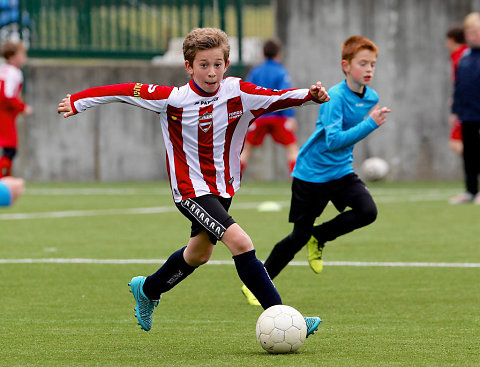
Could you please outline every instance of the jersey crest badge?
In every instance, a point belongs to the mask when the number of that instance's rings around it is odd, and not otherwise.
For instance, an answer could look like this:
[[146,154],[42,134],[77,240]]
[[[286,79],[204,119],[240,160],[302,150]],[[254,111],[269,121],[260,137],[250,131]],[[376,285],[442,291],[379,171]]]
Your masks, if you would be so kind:
[[204,133],[208,132],[212,125],[213,121],[213,115],[211,112],[207,112],[205,113],[199,117],[199,127]]

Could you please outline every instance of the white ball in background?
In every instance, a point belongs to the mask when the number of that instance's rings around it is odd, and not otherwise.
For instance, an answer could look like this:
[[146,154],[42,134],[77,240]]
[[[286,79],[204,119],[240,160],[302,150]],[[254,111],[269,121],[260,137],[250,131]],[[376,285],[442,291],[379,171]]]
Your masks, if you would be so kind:
[[367,159],[362,163],[361,168],[362,175],[365,180],[370,181],[379,181],[385,179],[385,178],[389,171],[389,165],[384,159],[376,157],[372,157]]

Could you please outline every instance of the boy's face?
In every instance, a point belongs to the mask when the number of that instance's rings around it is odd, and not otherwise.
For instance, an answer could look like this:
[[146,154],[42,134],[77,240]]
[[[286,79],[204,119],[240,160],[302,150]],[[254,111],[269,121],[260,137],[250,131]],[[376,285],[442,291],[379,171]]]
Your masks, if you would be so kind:
[[198,51],[193,61],[193,66],[187,61],[185,61],[186,70],[194,80],[198,87],[199,87],[206,92],[211,93],[215,92],[218,88],[229,65],[229,60],[225,64],[224,53],[220,47]]
[[447,49],[450,53],[454,52],[460,45],[452,38],[447,37],[445,41],[445,45]]
[[465,39],[468,45],[472,47],[480,47],[480,24],[476,24],[478,25],[474,25],[466,27],[465,28],[464,33],[465,31]]
[[342,66],[343,70],[346,75],[347,79],[354,83],[358,85],[368,85],[372,80],[374,76],[376,61],[377,58],[375,52],[365,49],[363,49],[358,52],[350,62],[346,60],[342,60]]
[[26,62],[27,58],[26,51],[23,49],[19,49],[15,54],[8,59],[8,62],[13,65],[19,68],[23,67]]

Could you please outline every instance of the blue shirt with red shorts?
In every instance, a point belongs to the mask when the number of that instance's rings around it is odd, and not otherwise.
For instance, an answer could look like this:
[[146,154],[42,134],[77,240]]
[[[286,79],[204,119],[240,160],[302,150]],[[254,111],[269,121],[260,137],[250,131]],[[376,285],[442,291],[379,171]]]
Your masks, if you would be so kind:
[[[247,142],[255,146],[261,145],[266,134],[271,134],[272,138],[278,143],[284,145],[288,145],[296,142],[296,137],[290,126],[287,126],[287,118],[294,118],[294,109],[286,109],[263,115],[252,123],[246,138]],[[265,88],[281,90],[291,88],[290,76],[288,72],[282,64],[272,59],[268,59],[261,64],[253,68],[247,76],[246,81]]]

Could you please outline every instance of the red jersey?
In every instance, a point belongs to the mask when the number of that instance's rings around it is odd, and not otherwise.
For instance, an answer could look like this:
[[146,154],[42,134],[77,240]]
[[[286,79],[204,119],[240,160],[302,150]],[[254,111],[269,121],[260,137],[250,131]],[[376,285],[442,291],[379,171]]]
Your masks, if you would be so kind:
[[455,81],[456,79],[456,74],[459,62],[462,57],[467,49],[470,48],[466,45],[461,45],[458,49],[454,51],[450,54],[452,70],[452,80]]
[[72,108],[75,113],[82,112],[89,108],[103,103],[122,102],[145,108],[160,114],[160,119],[167,156],[167,168],[174,201],[179,202],[185,199],[210,194],[231,198],[240,187],[240,157],[248,127],[254,120],[263,114],[312,102],[320,103],[309,94],[309,89],[296,89],[274,90],[260,87],[233,77],[227,77],[222,82],[218,90],[213,93],[207,93],[199,89],[192,80],[184,86],[178,87],[161,86],[153,84],[131,83],[96,87],[74,94],[70,98]]
[[5,147],[16,148],[18,140],[17,138],[16,123],[16,116],[25,109],[25,105],[20,98],[20,95],[23,83],[23,76],[21,70],[14,66],[9,64],[2,64],[0,67],[0,147]]

